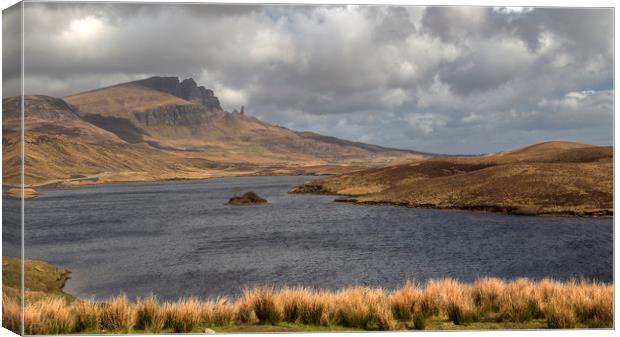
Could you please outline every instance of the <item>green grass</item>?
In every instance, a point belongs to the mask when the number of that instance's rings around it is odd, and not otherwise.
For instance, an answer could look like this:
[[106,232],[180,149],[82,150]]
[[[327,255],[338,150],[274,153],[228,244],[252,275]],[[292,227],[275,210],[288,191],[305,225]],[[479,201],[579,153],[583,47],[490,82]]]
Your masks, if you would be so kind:
[[[257,325],[251,324],[233,325],[222,327],[212,327],[208,328],[218,333],[257,333],[280,332],[336,332],[359,331],[363,331],[365,330],[351,328],[340,326],[329,326],[309,325],[283,322],[276,325]],[[96,330],[86,330],[75,334],[82,335],[105,334],[110,333],[109,331]],[[200,325],[194,327],[191,331],[191,333],[205,333],[205,327]],[[152,332],[141,329],[133,329],[130,334],[152,334]],[[163,329],[160,333],[165,334],[170,334],[175,332],[171,329]]]
[[[65,283],[68,278],[69,271],[53,266],[46,262],[37,260],[25,260],[24,269],[24,288],[34,296],[50,295],[61,296],[72,301],[74,297],[62,291]],[[3,291],[10,293],[19,293],[21,286],[21,259],[15,257],[3,256],[2,263]]]
[[[233,325],[222,327],[211,327],[209,328],[217,333],[258,333],[281,332],[353,332],[366,331],[362,329],[352,328],[337,325],[333,326],[307,325],[305,324],[283,322],[276,325],[257,325],[253,324]],[[503,322],[499,323],[491,322],[477,322],[465,325],[456,325],[450,321],[438,319],[428,319],[425,330],[493,330],[504,329],[547,329],[547,325],[545,320],[535,320],[523,323]],[[90,330],[77,333],[87,335],[110,333],[99,330]],[[205,327],[201,326],[197,326],[192,329],[191,333],[204,333]],[[146,334],[151,332],[139,329],[131,330],[131,334]],[[160,332],[167,334],[173,333],[173,329],[165,329]],[[410,327],[401,326],[399,330],[414,330]]]
[[[219,333],[233,333],[256,332],[316,332],[345,331],[363,331],[362,329],[358,329],[339,326],[331,326],[309,325],[304,324],[283,322],[276,325],[233,325],[225,327],[215,327],[211,329]],[[200,332],[204,332],[203,328]]]
[[542,319],[519,323],[517,322],[474,322],[461,325],[457,325],[452,322],[453,321],[436,319],[427,319],[425,330],[486,330],[509,329],[548,329],[546,320]]

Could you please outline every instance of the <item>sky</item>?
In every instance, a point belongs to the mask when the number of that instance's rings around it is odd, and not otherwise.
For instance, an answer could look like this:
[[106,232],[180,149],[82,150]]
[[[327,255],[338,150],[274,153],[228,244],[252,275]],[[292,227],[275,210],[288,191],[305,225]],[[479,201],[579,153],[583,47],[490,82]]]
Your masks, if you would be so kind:
[[[189,77],[215,91],[225,109],[230,111],[243,105],[247,114],[277,125],[379,145],[438,153],[487,153],[549,140],[567,140],[606,145],[613,143],[613,10],[605,9],[382,6],[349,6],[89,3],[25,3],[24,21],[25,71],[24,84],[26,94],[65,95],[155,75]],[[19,60],[19,43],[14,40],[20,18],[10,11],[4,12],[3,29],[3,98],[19,93],[19,69],[11,60]]]

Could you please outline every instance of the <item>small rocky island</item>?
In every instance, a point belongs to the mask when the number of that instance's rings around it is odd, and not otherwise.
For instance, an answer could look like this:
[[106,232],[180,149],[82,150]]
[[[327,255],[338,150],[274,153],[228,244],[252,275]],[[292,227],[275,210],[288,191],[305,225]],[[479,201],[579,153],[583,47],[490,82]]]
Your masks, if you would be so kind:
[[240,196],[234,196],[230,198],[227,204],[232,205],[243,205],[260,204],[264,204],[268,203],[266,199],[264,199],[259,196],[254,192],[250,191]]
[[[35,189],[31,188],[23,188],[23,195],[24,199],[31,199],[37,197],[39,194]],[[22,197],[22,189],[15,187],[11,188],[7,191],[7,195],[15,199],[21,199]]]

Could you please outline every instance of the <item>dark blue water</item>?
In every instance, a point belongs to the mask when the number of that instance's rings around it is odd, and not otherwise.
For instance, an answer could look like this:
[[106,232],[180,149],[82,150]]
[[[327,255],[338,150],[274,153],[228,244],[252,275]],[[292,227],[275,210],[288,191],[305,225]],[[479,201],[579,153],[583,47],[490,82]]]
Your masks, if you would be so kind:
[[[613,218],[543,217],[512,216],[488,213],[355,205],[333,202],[334,196],[289,195],[287,189],[312,177],[238,177],[201,181],[181,181],[103,185],[77,188],[43,189],[40,197],[26,201],[26,258],[41,259],[72,270],[72,277],[64,290],[75,295],[105,298],[123,291],[130,296],[142,296],[152,292],[165,299],[192,295],[200,297],[237,294],[244,286],[263,285],[305,285],[332,289],[355,284],[393,288],[408,279],[419,280],[448,276],[468,281],[487,275],[508,278],[524,277],[565,279],[579,277],[611,282],[613,277]],[[269,200],[270,204],[257,206],[230,206],[224,204],[235,189],[252,190]]]

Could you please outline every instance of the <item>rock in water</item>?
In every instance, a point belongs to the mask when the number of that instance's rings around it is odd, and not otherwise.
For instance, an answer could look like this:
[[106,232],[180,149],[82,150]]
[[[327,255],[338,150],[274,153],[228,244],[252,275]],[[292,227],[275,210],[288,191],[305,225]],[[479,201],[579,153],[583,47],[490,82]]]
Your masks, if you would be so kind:
[[260,197],[254,192],[250,191],[251,192],[247,192],[241,196],[233,196],[233,197],[229,199],[228,204],[233,205],[239,205],[262,204],[266,204],[267,200]]
[[[24,191],[23,195],[24,199],[29,199],[37,197],[39,194],[35,189],[31,188],[24,188],[23,191]],[[19,188],[12,188],[7,191],[7,195],[13,198],[17,199],[21,199],[22,195],[21,189]]]

